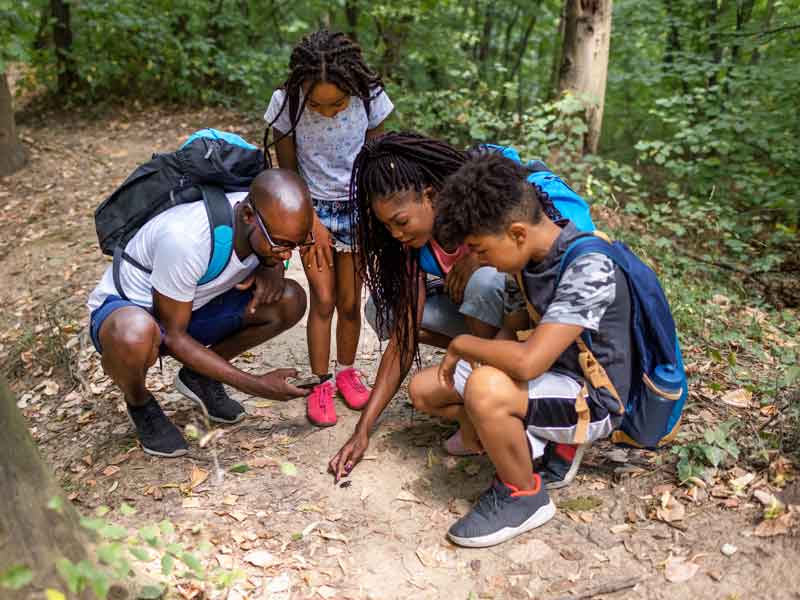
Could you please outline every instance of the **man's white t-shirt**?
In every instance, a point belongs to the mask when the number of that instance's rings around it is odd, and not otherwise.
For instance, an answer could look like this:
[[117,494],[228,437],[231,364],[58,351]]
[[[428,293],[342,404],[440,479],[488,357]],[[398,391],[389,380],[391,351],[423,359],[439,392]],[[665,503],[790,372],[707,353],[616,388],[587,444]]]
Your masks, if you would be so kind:
[[[330,201],[346,201],[349,197],[350,178],[354,160],[364,144],[366,132],[380,125],[395,107],[385,92],[375,88],[372,92],[368,119],[363,100],[357,97],[351,97],[347,108],[330,118],[321,115],[306,106],[302,113],[294,131],[295,144],[299,173],[307,184],[313,200]],[[284,90],[277,90],[273,94],[263,119],[269,124],[277,117],[286,96]],[[292,129],[288,102],[272,127],[286,134]],[[303,102],[303,94],[301,90],[298,106],[298,112]]]
[[[120,269],[121,284],[128,298],[134,303],[147,309],[152,310],[152,288],[163,295],[180,302],[193,302],[193,310],[197,310],[214,298],[228,291],[248,277],[259,264],[257,256],[253,253],[241,262],[234,250],[226,267],[218,277],[208,283],[198,286],[198,282],[207,271],[211,252],[210,228],[204,202],[199,201],[176,206],[158,215],[146,223],[127,244],[126,251],[130,256],[141,264],[152,269],[152,273],[148,274],[123,260]],[[87,301],[90,312],[99,307],[109,295],[120,295],[114,284],[112,267],[110,265]],[[233,206],[247,196],[246,192],[227,193],[228,202]]]

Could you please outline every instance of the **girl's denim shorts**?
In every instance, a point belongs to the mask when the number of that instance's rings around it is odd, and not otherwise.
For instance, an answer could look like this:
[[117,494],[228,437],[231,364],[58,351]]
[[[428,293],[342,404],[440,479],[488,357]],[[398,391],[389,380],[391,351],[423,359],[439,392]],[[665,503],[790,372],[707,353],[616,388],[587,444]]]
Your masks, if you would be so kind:
[[352,253],[355,245],[351,233],[351,203],[348,201],[327,201],[314,199],[313,202],[315,210],[321,222],[330,232],[334,240],[334,247],[337,252]]

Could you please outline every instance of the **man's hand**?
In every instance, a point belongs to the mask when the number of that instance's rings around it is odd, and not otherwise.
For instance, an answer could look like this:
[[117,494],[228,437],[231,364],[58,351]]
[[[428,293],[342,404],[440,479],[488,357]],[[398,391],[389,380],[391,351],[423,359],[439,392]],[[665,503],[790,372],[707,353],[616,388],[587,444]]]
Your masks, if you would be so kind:
[[253,296],[246,309],[246,314],[254,314],[259,306],[271,304],[280,300],[283,294],[285,285],[285,271],[283,263],[279,262],[272,267],[260,266],[246,279],[237,285],[235,289],[242,290],[253,289]]
[[320,272],[324,268],[333,269],[333,251],[334,241],[330,233],[315,214],[313,221],[312,230],[314,235],[315,241],[314,245],[301,251],[301,257],[307,269],[311,269],[314,265]]
[[361,461],[369,445],[369,437],[367,433],[362,433],[357,429],[350,438],[329,463],[329,472],[333,474],[336,483],[344,476],[348,476],[356,465]]
[[460,305],[463,301],[464,291],[472,275],[480,266],[477,260],[473,254],[467,254],[457,261],[446,277],[445,284],[448,295],[454,303]]
[[268,399],[283,401],[303,396],[307,396],[312,391],[297,387],[288,383],[286,379],[292,377],[296,377],[298,373],[297,369],[284,368],[275,370],[256,377],[259,381],[257,391],[258,396]]

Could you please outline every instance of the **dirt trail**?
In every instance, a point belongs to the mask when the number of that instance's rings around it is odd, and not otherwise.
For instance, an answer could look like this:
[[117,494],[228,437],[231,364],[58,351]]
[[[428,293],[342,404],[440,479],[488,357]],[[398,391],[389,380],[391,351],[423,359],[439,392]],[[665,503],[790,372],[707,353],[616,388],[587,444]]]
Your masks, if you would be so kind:
[[[484,550],[461,550],[444,540],[446,528],[488,484],[493,473],[487,460],[446,458],[439,445],[453,428],[413,412],[403,389],[385,414],[365,459],[347,487],[336,487],[326,471],[327,461],[351,433],[358,416],[338,402],[339,424],[323,431],[306,423],[303,402],[276,403],[242,396],[252,416],[202,449],[195,440],[188,457],[173,460],[151,459],[138,450],[118,394],[101,372],[97,356],[79,334],[88,322],[84,301],[107,263],[97,249],[91,213],[100,200],[152,151],[173,148],[194,130],[206,125],[240,132],[253,141],[261,138],[258,123],[224,111],[125,113],[89,122],[62,115],[49,115],[46,122],[24,122],[19,128],[33,155],[28,168],[0,182],[0,277],[3,282],[0,352],[30,426],[45,456],[72,499],[85,515],[101,505],[117,508],[124,502],[138,509],[136,516],[111,515],[129,528],[169,519],[188,548],[210,540],[209,566],[240,567],[246,574],[227,598],[599,598],[800,598],[797,537],[753,537],[761,510],[748,494],[726,504],[702,491],[694,501],[674,486],[674,468],[661,462],[670,455],[615,449],[602,443],[591,451],[577,484],[552,496],[563,507],[549,524],[506,545]],[[288,366],[308,371],[304,323],[236,361],[243,368],[257,370]],[[153,368],[150,386],[180,426],[196,423],[197,415],[173,388],[175,361],[164,360],[163,372]],[[686,517],[670,524],[652,518],[663,491],[672,492],[686,508]],[[379,359],[377,340],[365,325],[358,364],[372,377]],[[245,554],[257,550],[267,550],[272,556],[263,569],[242,561]],[[690,408],[686,427],[707,426]],[[295,258],[289,275],[307,285]],[[719,551],[724,543],[738,547],[730,558]],[[249,465],[245,473],[230,472],[233,465]],[[208,597],[226,597],[208,584]],[[190,490],[193,470],[196,484],[205,472],[209,477]],[[425,363],[435,361],[436,353],[425,351]],[[83,384],[70,383],[70,369]],[[216,479],[216,459],[225,475]]]

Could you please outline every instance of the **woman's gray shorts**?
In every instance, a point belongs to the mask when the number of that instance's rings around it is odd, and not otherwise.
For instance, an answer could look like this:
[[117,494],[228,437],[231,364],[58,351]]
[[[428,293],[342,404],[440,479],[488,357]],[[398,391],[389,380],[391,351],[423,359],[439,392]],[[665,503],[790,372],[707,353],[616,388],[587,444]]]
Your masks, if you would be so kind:
[[[489,325],[500,328],[503,322],[503,315],[505,276],[489,266],[477,269],[470,278],[464,291],[464,297],[461,305],[456,305],[445,293],[439,292],[427,293],[422,320],[422,329],[445,335],[452,338],[470,332],[464,316],[471,317]],[[382,331],[377,328],[377,311],[371,296],[365,305],[365,315],[368,322],[378,335],[379,339],[384,341],[390,338],[394,328],[394,318],[384,325]]]

